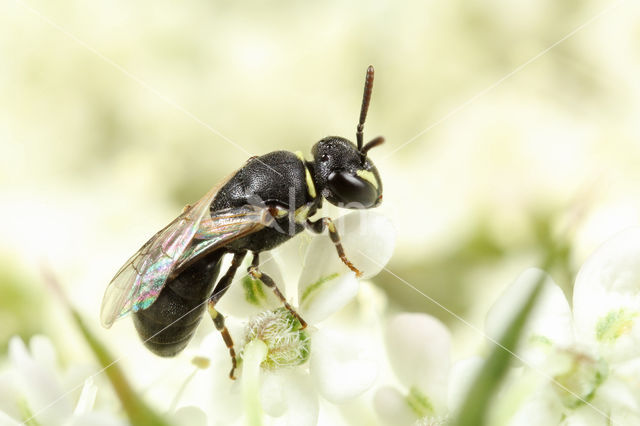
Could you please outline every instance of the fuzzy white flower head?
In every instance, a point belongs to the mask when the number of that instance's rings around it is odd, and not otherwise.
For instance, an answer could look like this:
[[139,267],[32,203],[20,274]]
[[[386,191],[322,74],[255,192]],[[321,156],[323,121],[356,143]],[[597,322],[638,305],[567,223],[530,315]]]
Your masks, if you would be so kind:
[[310,351],[310,341],[309,334],[306,330],[302,330],[298,321],[285,307],[272,311],[264,311],[250,320],[245,330],[244,341],[240,346],[244,347],[253,340],[259,340],[265,343],[267,351],[265,358],[261,363],[261,367],[268,370],[276,370],[283,368],[296,366],[304,363],[308,360]]

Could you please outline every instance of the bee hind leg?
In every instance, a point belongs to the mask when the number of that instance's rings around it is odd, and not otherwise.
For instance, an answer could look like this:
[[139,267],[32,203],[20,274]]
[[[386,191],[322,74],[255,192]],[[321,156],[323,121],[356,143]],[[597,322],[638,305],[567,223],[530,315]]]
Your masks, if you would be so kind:
[[307,323],[303,319],[288,302],[276,285],[273,279],[269,275],[259,270],[259,253],[254,252],[253,255],[252,265],[247,269],[248,273],[253,279],[258,280],[271,289],[284,305],[287,310],[298,320],[302,328],[303,329],[307,327]]
[[224,316],[215,309],[215,305],[224,294],[230,285],[234,277],[236,272],[245,256],[246,252],[234,254],[231,265],[223,277],[218,282],[214,289],[213,294],[208,298],[207,306],[209,314],[216,328],[220,333],[229,351],[232,361],[232,368],[228,376],[235,381],[235,370],[237,367],[237,362],[236,353],[234,347],[233,340],[225,324]]

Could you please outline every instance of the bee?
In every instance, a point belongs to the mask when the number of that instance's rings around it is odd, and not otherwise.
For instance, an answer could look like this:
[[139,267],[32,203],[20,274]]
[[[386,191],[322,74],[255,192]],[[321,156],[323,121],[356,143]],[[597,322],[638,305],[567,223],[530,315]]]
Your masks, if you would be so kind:
[[[338,232],[330,218],[311,219],[325,200],[339,207],[367,209],[378,206],[382,200],[382,184],[378,171],[367,155],[370,149],[383,143],[384,137],[378,137],[363,145],[363,129],[371,97],[375,69],[370,65],[366,72],[363,98],[356,134],[357,144],[338,136],[325,137],[312,147],[313,161],[306,161],[300,152],[277,151],[251,158],[194,204],[186,206],[180,215],[146,242],[120,269],[108,285],[103,298],[100,316],[102,324],[107,329],[119,318],[131,313],[135,327],[145,346],[158,356],[171,357],[182,351],[193,336],[206,308],[230,352],[232,363],[230,376],[233,380],[237,364],[233,341],[222,316],[214,307],[230,285],[245,256],[250,252],[253,258],[247,273],[271,289],[304,328],[306,323],[285,298],[272,278],[260,270],[259,253],[273,249],[306,229],[319,233],[327,229],[340,258],[357,276],[362,274],[348,259],[341,244]],[[218,280],[224,254],[233,255],[231,265]]]

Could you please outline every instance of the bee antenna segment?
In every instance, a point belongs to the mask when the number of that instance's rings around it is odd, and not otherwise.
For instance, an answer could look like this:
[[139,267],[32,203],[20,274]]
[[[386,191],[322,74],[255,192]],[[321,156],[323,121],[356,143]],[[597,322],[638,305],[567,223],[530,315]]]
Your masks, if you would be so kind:
[[380,136],[375,138],[366,144],[360,151],[364,160],[368,151],[373,148],[380,145],[385,141],[384,137]]
[[360,152],[363,148],[363,130],[370,101],[372,92],[374,77],[374,68],[371,64],[367,69],[366,73],[363,97],[360,115],[356,133],[357,139],[357,147]]

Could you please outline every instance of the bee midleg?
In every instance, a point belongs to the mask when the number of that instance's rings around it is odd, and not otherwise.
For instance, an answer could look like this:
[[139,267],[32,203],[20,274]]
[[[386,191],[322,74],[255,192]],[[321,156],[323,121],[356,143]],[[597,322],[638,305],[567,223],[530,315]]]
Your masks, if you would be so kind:
[[337,250],[339,257],[348,268],[355,272],[357,277],[362,276],[362,272],[354,266],[352,262],[346,257],[343,247],[341,243],[340,236],[332,220],[332,219],[326,217],[313,221],[307,218],[306,225],[307,229],[317,233],[322,233],[325,228],[328,229],[329,235]]
[[248,272],[251,277],[256,280],[260,280],[263,284],[272,289],[275,294],[282,302],[287,310],[299,321],[301,326],[303,329],[307,327],[307,323],[302,318],[288,302],[276,285],[273,279],[265,273],[259,270],[259,253],[255,252],[253,254],[252,265],[248,268]]
[[225,324],[224,316],[215,309],[215,305],[224,294],[231,284],[237,270],[245,257],[246,252],[234,253],[231,265],[225,274],[218,282],[212,294],[208,300],[208,311],[216,328],[221,334],[226,345],[229,350],[232,361],[232,368],[229,375],[231,379],[235,379],[235,370],[237,366],[237,360],[232,338]]

